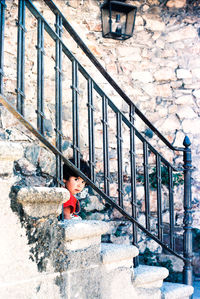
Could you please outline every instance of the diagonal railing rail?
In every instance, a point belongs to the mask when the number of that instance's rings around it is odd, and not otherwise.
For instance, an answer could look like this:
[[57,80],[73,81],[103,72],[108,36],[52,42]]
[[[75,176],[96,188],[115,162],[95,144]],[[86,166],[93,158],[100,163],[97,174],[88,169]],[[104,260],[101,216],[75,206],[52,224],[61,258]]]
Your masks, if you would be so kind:
[[[17,71],[16,102],[16,108],[12,105],[3,92],[4,42],[5,16],[5,1],[1,0],[0,33],[0,102],[40,140],[56,155],[56,176],[58,184],[62,184],[62,162],[66,163],[85,179],[92,188],[133,224],[133,244],[138,246],[138,228],[172,254],[184,261],[184,283],[192,285],[192,244],[191,187],[191,157],[190,142],[187,136],[185,139],[183,148],[174,147],[144,115],[105,70],[77,34],[56,6],[52,0],[43,0],[55,16],[55,30],[51,27],[39,10],[34,6],[31,0],[19,0],[18,10]],[[135,125],[135,119],[136,115],[154,132],[167,148],[174,152],[183,152],[184,194],[183,202],[185,213],[183,223],[184,235],[183,256],[175,250],[175,235],[173,181],[173,175],[178,169],[165,159],[138,130]],[[27,9],[33,18],[37,19],[37,43],[35,49],[37,56],[37,95],[35,99],[37,106],[36,112],[37,118],[37,129],[26,117],[26,103],[30,100],[25,98],[26,82],[25,78],[26,54],[26,35]],[[68,32],[87,56],[118,94],[128,105],[129,109],[128,116],[119,109],[89,74],[67,47],[62,38],[64,29]],[[45,95],[45,57],[47,50],[45,44],[46,38],[50,39],[54,44],[55,55],[54,60],[54,76],[55,90],[54,94],[55,126],[55,143],[47,138],[45,128],[47,99]],[[71,81],[71,101],[66,103],[71,104],[71,129],[72,133],[71,140],[75,165],[70,163],[63,152],[63,140],[67,139],[63,131],[63,108],[66,95],[64,91],[64,61],[70,65],[71,72],[69,76]],[[88,154],[91,173],[91,181],[79,170],[80,157],[84,154],[81,145],[81,133],[83,129],[80,114],[83,103],[87,130],[86,134]],[[155,166],[156,189],[157,199],[157,231],[153,234],[151,226],[151,207],[150,188],[151,164],[152,156]],[[163,167],[167,172],[167,182],[169,209],[169,244],[163,239],[164,232],[163,219],[162,171]],[[141,224],[137,218],[139,207],[137,201],[137,178],[138,166],[143,169],[142,173],[144,189],[145,225]],[[131,210],[127,211],[124,205],[125,193],[125,182],[124,178],[127,173],[129,178],[130,194],[129,198]],[[98,173],[96,165],[99,159],[99,152],[103,156],[100,170],[103,174],[103,188],[97,186]],[[116,161],[117,176],[113,180],[112,149],[115,148],[114,156]],[[125,159],[129,166],[129,172],[124,170]],[[114,181],[117,185],[114,197],[112,189]],[[84,81],[85,88],[83,92],[80,80]],[[102,134],[96,129],[101,126]],[[138,259],[135,259],[135,266],[138,266]]]

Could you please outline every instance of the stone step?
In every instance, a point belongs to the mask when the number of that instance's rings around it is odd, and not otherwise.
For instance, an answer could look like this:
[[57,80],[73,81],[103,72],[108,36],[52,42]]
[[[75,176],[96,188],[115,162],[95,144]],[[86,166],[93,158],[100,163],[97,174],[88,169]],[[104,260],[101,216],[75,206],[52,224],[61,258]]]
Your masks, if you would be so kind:
[[135,287],[140,288],[146,288],[150,289],[155,288],[159,288],[162,286],[163,282],[163,280],[167,277],[169,273],[168,269],[167,269],[163,267],[148,266],[144,265],[141,265],[135,269],[134,281],[133,283]]
[[160,287],[161,287],[163,283],[163,279],[165,279],[168,275],[168,271],[166,268],[160,267],[150,266],[140,265],[139,267],[135,269],[135,274],[133,282],[133,285],[135,289],[137,295],[136,298],[141,299],[160,299],[161,297],[161,292]]
[[136,293],[133,287],[132,283],[134,275],[133,262],[133,258],[139,254],[138,250],[135,246],[131,245],[124,245],[105,243],[101,243],[101,271],[102,275],[101,286],[102,291],[101,298],[104,299],[121,299],[121,298],[125,299],[136,298]]
[[102,298],[109,299],[122,299],[120,298],[127,299],[133,298],[142,299],[161,299],[161,293],[160,288],[163,284],[163,280],[168,276],[168,270],[162,267],[142,266],[142,265],[135,269],[133,267],[133,257],[138,256],[138,249],[134,246],[129,246],[123,245],[102,243],[101,246],[102,276]]
[[101,238],[102,234],[103,234],[107,233],[108,229],[108,225],[106,222],[93,220],[76,220],[76,218],[72,219],[74,220],[68,220],[60,221],[59,225],[63,227],[64,229],[64,236],[66,248],[68,248],[68,250],[74,250],[83,249],[95,244],[98,248],[98,252],[100,255]]
[[193,294],[194,290],[194,289],[192,286],[183,284],[167,282],[164,282],[162,287],[161,289],[162,297],[160,298],[165,299],[189,299],[192,294]]
[[101,243],[101,260],[103,265],[113,265],[110,267],[133,267],[133,258],[137,256],[139,253],[138,248],[132,245],[110,244],[112,243]]

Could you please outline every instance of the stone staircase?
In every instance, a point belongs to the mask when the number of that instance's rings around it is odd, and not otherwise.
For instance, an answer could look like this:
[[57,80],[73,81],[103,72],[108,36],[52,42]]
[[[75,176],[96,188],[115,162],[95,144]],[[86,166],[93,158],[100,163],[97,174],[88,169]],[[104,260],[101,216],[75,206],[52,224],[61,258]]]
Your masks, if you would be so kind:
[[[193,287],[184,285],[162,282],[168,276],[168,270],[164,268],[147,266],[142,265],[135,269],[133,267],[133,258],[139,254],[138,249],[134,246],[101,243],[101,236],[109,231],[109,222],[99,221],[87,221],[73,220],[58,222],[57,217],[61,211],[62,203],[66,201],[69,195],[68,191],[62,188],[32,187],[16,188],[13,192],[13,185],[17,186],[17,180],[13,172],[13,163],[16,159],[16,144],[12,144],[11,149],[6,151],[9,142],[1,142],[0,160],[7,172],[6,176],[0,179],[1,201],[1,222],[0,237],[3,241],[0,252],[1,268],[0,291],[0,298],[27,299],[61,298],[74,299],[93,299],[97,298],[106,299],[128,299],[133,298],[146,299],[184,299],[189,298],[193,292]],[[23,154],[22,147],[17,148],[17,152],[19,157]]]
[[[139,254],[138,250],[135,246],[129,245],[121,245],[109,243],[101,243],[101,236],[109,231],[109,222],[97,221],[84,221],[83,220],[66,220],[57,224],[63,231],[64,249],[64,253],[62,277],[63,277],[62,288],[65,289],[65,298],[73,299],[76,298],[83,298],[122,299],[136,298],[141,299],[149,298],[147,299],[182,299],[190,298],[193,292],[193,287],[180,284],[162,282],[168,275],[168,271],[166,268],[141,265],[135,269],[133,267],[133,258]],[[46,208],[46,201],[40,199],[39,193],[43,197],[48,198],[52,197],[52,192],[51,188],[36,188],[23,188],[18,193],[17,200],[23,205],[26,212],[35,214],[34,212],[38,202],[40,206],[40,218],[43,213],[45,218],[50,214],[58,213],[58,206],[53,202],[51,207],[55,213]],[[63,188],[57,188],[58,196],[61,204],[63,201]],[[35,205],[29,204],[33,202],[33,197],[35,197]]]

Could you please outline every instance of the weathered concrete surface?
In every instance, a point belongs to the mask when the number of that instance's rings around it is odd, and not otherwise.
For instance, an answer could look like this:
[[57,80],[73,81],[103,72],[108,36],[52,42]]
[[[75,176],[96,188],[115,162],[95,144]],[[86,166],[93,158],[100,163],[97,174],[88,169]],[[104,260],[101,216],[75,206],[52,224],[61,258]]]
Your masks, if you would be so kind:
[[134,282],[134,286],[138,287],[147,288],[151,288],[155,287],[160,288],[162,285],[164,279],[168,276],[169,272],[166,268],[162,267],[157,267],[140,265],[139,267],[135,269],[135,275]]
[[101,256],[102,264],[106,270],[114,269],[120,267],[132,268],[133,266],[133,258],[137,256],[139,253],[138,248],[132,245],[115,244],[107,243],[102,243],[101,246]]
[[192,294],[193,294],[194,290],[195,289],[191,286],[182,284],[165,282],[162,287],[161,289],[162,295],[161,299],[189,299]]
[[68,190],[63,188],[59,188],[53,187],[55,188],[41,187],[29,187],[25,188],[21,188],[17,194],[17,201],[22,204],[22,206],[26,214],[32,217],[46,217],[52,215],[57,216],[61,213],[62,209],[62,204],[68,200],[69,200],[70,196],[70,194]]
[[60,224],[64,231],[64,243],[65,241],[64,251],[66,258],[65,257],[64,268],[65,272],[64,276],[66,280],[66,294],[68,299],[83,298],[83,299],[94,298],[101,298],[101,291],[102,272],[100,266],[101,264],[100,253],[101,235],[108,231],[108,224],[104,222],[98,221],[88,221],[74,220],[64,221],[65,222]]
[[[10,298],[14,299],[18,298],[22,299],[33,298],[59,298],[60,291],[59,286],[56,286],[55,279],[58,274],[56,276],[53,271],[42,273],[39,272],[37,262],[33,260],[34,254],[34,245],[33,239],[31,245],[28,235],[28,231],[27,227],[23,226],[17,213],[13,213],[11,206],[11,200],[9,195],[11,191],[11,187],[15,182],[16,178],[7,179],[0,179],[0,187],[1,195],[0,206],[1,210],[0,225],[0,237],[1,241],[0,260],[0,266],[1,270],[0,275],[0,298]],[[38,255],[39,251],[37,251]],[[52,266],[48,269],[52,268]]]
[[109,299],[114,298],[118,299],[122,298],[126,299],[131,298],[135,298],[136,292],[133,286],[133,278],[134,274],[133,265],[133,258],[139,254],[138,250],[135,246],[129,245],[125,245],[111,244],[101,243],[101,258],[102,264],[101,268],[102,276],[101,286],[102,298]]

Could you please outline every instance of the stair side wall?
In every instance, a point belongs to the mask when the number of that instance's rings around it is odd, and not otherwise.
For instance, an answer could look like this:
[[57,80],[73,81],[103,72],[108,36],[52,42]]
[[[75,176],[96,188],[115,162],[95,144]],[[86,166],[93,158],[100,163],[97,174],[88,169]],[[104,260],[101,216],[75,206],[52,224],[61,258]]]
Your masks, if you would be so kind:
[[[24,217],[23,212],[16,204],[13,194],[12,189],[18,179],[18,177],[13,174],[14,162],[15,159],[19,159],[23,154],[23,148],[19,143],[7,142],[0,142],[0,164],[4,166],[4,174],[1,167],[0,183],[1,197],[0,204],[1,208],[0,227],[0,237],[1,241],[0,260],[1,267],[0,280],[0,298],[18,298],[22,299],[29,298],[60,298],[60,289],[56,282],[57,277],[61,274],[56,272],[50,264],[47,271],[44,272],[39,269],[39,265],[45,252],[36,247],[39,245],[39,234],[37,235],[36,231],[39,232],[36,225],[40,225],[37,221],[33,222],[35,225],[28,229],[28,225],[30,225],[30,220],[28,223],[26,217]],[[13,150],[8,151],[9,147]]]

